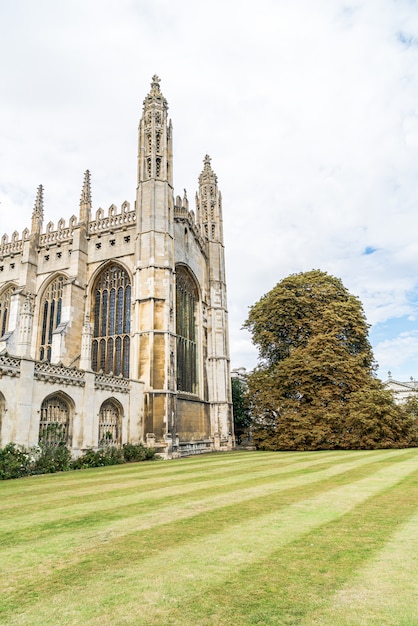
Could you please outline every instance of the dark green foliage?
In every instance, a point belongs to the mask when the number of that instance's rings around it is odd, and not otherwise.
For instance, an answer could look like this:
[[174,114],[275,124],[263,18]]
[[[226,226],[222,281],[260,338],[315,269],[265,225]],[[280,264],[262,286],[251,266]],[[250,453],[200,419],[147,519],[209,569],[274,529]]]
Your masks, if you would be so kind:
[[253,417],[253,437],[258,448],[274,450],[308,450],[312,449],[400,447],[418,444],[411,419],[404,415],[391,396],[374,377],[375,364],[368,338],[368,326],[360,301],[348,292],[339,279],[318,270],[287,277],[251,308],[246,325],[253,334],[253,342],[259,347],[261,364],[248,378],[248,396]]
[[125,444],[122,449],[123,455],[125,462],[137,462],[147,460],[156,460],[156,452],[154,448],[148,448],[140,444]]
[[23,448],[12,443],[10,443],[0,450],[0,479],[4,480],[7,479],[11,479],[29,475],[32,458],[29,452]]
[[88,449],[79,457],[73,461],[72,466],[73,469],[81,469],[104,466],[122,464],[125,462],[123,456],[122,451],[118,448],[111,446],[106,447],[96,450]]
[[50,444],[42,444],[38,447],[28,450],[12,443],[0,450],[0,480],[16,478],[32,475],[51,473],[76,469],[82,469],[149,460],[154,460],[159,458],[154,448],[147,448],[140,444],[125,444],[122,449],[112,446],[106,446],[97,450],[88,449],[79,457],[72,460],[70,450],[63,444],[56,445]]
[[40,444],[39,451],[34,457],[34,461],[31,467],[31,474],[40,474],[53,473],[61,471],[68,471],[71,467],[71,453],[64,443],[60,443],[59,445],[47,444]]
[[231,379],[234,427],[235,436],[238,444],[240,444],[243,437],[247,436],[249,427],[251,423],[251,418],[248,404],[248,400],[245,394],[245,384],[238,378],[235,377]]

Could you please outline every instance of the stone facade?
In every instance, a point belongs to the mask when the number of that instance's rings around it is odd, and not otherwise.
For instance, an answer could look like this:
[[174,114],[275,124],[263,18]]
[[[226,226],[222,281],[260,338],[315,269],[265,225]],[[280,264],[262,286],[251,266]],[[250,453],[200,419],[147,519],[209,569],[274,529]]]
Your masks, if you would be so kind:
[[30,447],[47,438],[64,438],[74,452],[108,443],[115,445],[138,441],[154,446],[167,457],[213,450],[228,450],[234,446],[229,364],[228,323],[222,218],[222,199],[208,155],[205,159],[196,196],[196,211],[190,210],[187,195],[174,197],[173,178],[172,125],[167,116],[168,104],[160,89],[159,78],[154,75],[139,124],[138,181],[135,204],[111,205],[107,212],[92,207],[90,173],[85,174],[78,215],[44,227],[43,187],[38,188],[30,229],[1,238],[0,246],[0,391],[1,445],[13,441]]
[[382,382],[384,386],[387,390],[391,391],[397,404],[401,404],[405,402],[412,397],[417,397],[418,389],[418,384],[413,377],[408,381],[401,382],[393,379],[391,373],[392,372],[388,372],[388,379]]

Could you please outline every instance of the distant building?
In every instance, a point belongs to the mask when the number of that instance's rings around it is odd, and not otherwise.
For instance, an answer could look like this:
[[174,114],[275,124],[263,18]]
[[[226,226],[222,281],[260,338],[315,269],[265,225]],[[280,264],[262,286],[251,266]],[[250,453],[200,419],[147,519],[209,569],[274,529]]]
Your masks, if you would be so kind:
[[231,370],[231,378],[236,378],[240,380],[241,382],[245,382],[247,374],[247,371],[245,367],[241,367],[239,368],[235,368]]
[[112,204],[106,213],[100,207],[93,213],[89,171],[85,175],[78,214],[44,226],[43,187],[39,186],[30,228],[0,239],[0,445],[10,442],[30,446],[47,441],[54,443],[64,441],[76,454],[87,448],[140,441],[167,456],[232,449],[233,431],[221,193],[208,155],[199,178],[195,212],[189,208],[188,196],[173,196],[173,130],[158,77],[154,76],[144,103],[139,127],[136,200],[133,207],[126,201],[118,208]]
[[418,400],[418,383],[412,376],[409,381],[404,382],[398,381],[393,379],[390,371],[388,371],[388,380],[382,381],[385,388],[389,390],[393,393],[396,403],[401,404],[411,397],[416,395]]

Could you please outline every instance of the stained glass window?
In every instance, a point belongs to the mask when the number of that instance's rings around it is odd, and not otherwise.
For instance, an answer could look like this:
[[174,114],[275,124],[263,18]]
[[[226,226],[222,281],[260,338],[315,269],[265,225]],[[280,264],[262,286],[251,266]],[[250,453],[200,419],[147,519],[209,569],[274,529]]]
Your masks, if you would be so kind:
[[64,277],[61,276],[54,279],[47,287],[42,298],[40,307],[41,315],[41,334],[39,350],[39,356],[40,360],[46,360],[50,361],[52,349],[52,338],[54,330],[57,328],[61,321],[62,302],[63,292]]
[[107,374],[122,375],[128,379],[129,376],[130,336],[131,302],[131,288],[129,275],[123,268],[115,264],[106,268],[98,277],[93,292],[93,302],[92,306],[93,324],[92,365],[93,371],[102,371]]
[[177,345],[177,390],[197,394],[198,381],[197,370],[197,345],[196,312],[198,300],[198,291],[194,280],[186,268],[179,266],[176,269],[176,323]]

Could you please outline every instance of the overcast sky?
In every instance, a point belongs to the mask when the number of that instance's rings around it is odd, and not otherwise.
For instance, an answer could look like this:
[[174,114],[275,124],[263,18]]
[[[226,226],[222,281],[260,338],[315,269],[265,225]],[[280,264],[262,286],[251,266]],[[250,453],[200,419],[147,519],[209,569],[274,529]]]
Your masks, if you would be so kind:
[[174,127],[174,167],[175,193],[194,197],[205,154],[210,154],[223,196],[232,367],[254,367],[258,355],[242,325],[252,304],[288,274],[318,268],[341,278],[346,287],[362,301],[371,328],[370,337],[383,380],[389,369],[396,380],[418,379],[418,6],[417,0],[209,0],[0,0],[0,234],[29,227],[38,184],[45,185],[45,223],[77,214],[84,170],[91,169],[94,209],[135,201],[137,126],[153,73],[158,73]]

